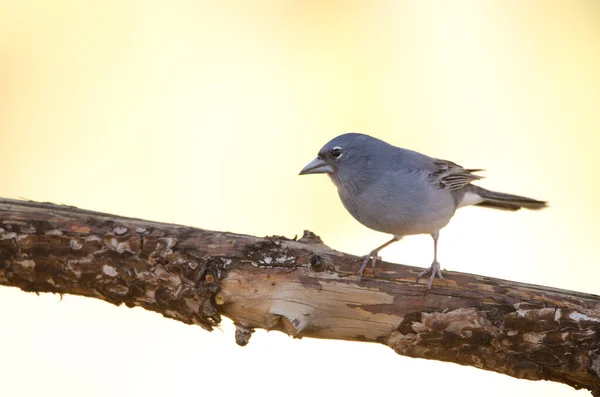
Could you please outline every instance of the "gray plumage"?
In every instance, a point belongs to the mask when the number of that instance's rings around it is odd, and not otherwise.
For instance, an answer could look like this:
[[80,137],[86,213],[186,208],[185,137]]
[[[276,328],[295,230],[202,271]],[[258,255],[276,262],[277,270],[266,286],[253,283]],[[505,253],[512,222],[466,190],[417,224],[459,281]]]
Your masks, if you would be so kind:
[[468,205],[474,205],[512,211],[522,208],[539,209],[546,207],[546,202],[509,194],[493,192],[471,183],[482,178],[476,174],[481,169],[466,169],[452,162],[433,158],[414,151],[393,146],[381,140],[364,134],[348,133],[334,138],[320,150],[317,157],[302,170],[299,174],[327,173],[337,188],[341,201],[353,217],[369,228],[393,235],[393,239],[372,251],[364,260],[359,273],[359,281],[370,258],[374,269],[378,251],[406,235],[431,234],[434,240],[434,261],[431,267],[417,277],[432,273],[427,287],[430,288],[436,275],[443,279],[437,260],[437,242],[440,229],[446,226],[458,208]]

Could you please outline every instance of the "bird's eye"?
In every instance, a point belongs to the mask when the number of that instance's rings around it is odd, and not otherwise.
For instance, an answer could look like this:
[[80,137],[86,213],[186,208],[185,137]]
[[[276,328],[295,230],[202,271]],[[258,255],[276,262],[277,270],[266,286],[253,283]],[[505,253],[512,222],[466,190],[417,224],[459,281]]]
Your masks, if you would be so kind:
[[340,157],[342,153],[341,148],[336,146],[331,151],[331,155],[336,159]]

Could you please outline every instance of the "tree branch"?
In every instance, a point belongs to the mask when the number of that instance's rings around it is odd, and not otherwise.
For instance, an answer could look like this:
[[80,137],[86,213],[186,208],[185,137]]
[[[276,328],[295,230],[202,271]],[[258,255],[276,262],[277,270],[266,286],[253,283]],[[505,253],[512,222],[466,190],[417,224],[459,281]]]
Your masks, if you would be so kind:
[[260,238],[127,218],[52,204],[0,199],[0,285],[19,287],[25,291],[67,293],[97,298],[119,305],[140,306],[183,322],[197,324],[208,330],[219,324],[221,314],[230,318],[237,324],[236,341],[242,345],[247,344],[254,328],[282,331],[293,336],[363,341],[383,343],[403,355],[458,363],[531,380],[550,380],[589,390],[600,397],[600,296],[446,271],[446,281],[436,281],[430,293],[414,279],[420,269],[381,262],[375,276],[357,283],[356,272],[360,263],[352,256],[331,250],[309,231],[298,241],[277,237]]

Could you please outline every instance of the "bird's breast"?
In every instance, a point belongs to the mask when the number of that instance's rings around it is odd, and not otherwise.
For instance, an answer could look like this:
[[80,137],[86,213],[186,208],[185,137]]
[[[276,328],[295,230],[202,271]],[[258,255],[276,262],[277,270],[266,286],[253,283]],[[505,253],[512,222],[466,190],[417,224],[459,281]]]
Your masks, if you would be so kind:
[[360,191],[348,186],[338,185],[338,193],[345,207],[355,219],[364,225],[372,229],[397,236],[432,233],[446,226],[456,209],[456,204],[450,192],[432,185],[426,176],[418,173],[396,173],[381,178]]

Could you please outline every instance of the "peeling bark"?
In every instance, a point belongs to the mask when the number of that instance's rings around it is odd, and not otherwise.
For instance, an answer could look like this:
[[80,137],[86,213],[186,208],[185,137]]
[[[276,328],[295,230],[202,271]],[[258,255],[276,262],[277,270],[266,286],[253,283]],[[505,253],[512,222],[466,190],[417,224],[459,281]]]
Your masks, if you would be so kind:
[[279,237],[260,238],[121,217],[50,204],[0,199],[0,285],[20,287],[23,291],[66,293],[93,297],[119,305],[140,306],[183,322],[197,324],[208,330],[219,324],[222,314],[236,322],[236,343],[246,345],[255,328],[282,331],[292,336],[337,339],[383,343],[403,355],[458,363],[531,380],[550,380],[589,390],[600,397],[600,296],[446,271],[446,281],[436,280],[431,291],[414,281],[420,269],[381,262],[375,276],[357,283],[356,273],[360,263],[355,257],[331,250],[310,232],[297,241]]

